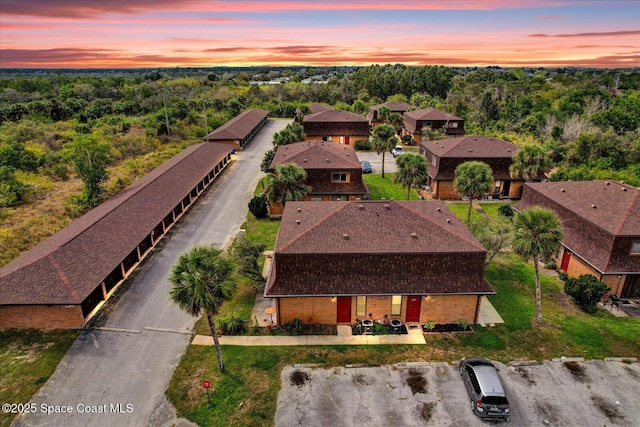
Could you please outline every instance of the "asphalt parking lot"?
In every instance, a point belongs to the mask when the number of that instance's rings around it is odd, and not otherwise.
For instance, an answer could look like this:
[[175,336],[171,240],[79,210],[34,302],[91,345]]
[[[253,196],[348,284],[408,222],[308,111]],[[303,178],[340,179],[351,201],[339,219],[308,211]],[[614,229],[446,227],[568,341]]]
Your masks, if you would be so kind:
[[[361,161],[366,160],[370,162],[372,166],[372,173],[377,174],[381,174],[382,170],[382,155],[375,152],[358,151],[357,154],[359,160]],[[397,167],[396,160],[391,153],[387,152],[385,154],[385,175],[388,173],[394,173],[397,171]]]
[[[472,413],[469,400],[457,366],[445,363],[406,363],[408,364],[377,367],[338,367],[329,369],[299,366],[287,367],[281,373],[282,388],[279,394],[275,422],[276,426],[338,427],[415,426],[485,426],[489,424]],[[562,363],[549,361],[540,364],[519,366],[496,363],[511,405],[510,425],[525,426],[640,426],[640,406],[637,401],[640,394],[640,363],[594,361]]]

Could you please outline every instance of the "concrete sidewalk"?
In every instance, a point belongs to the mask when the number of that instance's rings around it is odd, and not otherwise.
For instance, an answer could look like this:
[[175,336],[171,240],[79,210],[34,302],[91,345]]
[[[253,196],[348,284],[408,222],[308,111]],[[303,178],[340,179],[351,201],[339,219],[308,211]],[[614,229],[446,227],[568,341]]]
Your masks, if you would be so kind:
[[[321,335],[299,336],[219,336],[220,345],[251,346],[275,346],[318,345],[369,345],[392,344],[426,344],[422,330],[419,326],[408,330],[408,334],[397,335],[393,334],[385,335]],[[194,345],[213,345],[213,338],[209,336],[196,335],[191,343]]]

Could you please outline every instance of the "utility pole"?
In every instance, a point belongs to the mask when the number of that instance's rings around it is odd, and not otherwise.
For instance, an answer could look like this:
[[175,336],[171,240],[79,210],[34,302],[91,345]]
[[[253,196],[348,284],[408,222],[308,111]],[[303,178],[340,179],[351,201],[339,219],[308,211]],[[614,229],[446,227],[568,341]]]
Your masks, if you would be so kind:
[[164,89],[162,87],[162,95],[164,107],[165,117],[166,127],[167,131],[167,135],[169,135],[170,134],[169,123],[167,107]]
[[208,133],[207,116],[206,110],[205,101],[203,98],[203,107],[204,121],[205,133],[205,137]]

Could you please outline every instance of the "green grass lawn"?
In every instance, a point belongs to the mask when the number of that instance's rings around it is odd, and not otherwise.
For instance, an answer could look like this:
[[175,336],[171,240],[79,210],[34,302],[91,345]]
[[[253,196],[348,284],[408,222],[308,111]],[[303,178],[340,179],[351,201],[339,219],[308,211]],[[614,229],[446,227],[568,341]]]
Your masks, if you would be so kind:
[[[35,393],[49,378],[80,332],[76,330],[52,330],[48,331],[34,330],[17,330],[7,329],[0,331],[0,373],[0,399],[1,403],[27,403]],[[7,414],[3,412],[0,415],[0,427],[9,426],[17,414]]]
[[[406,200],[407,196],[407,189],[402,187],[402,185],[393,181],[393,173],[386,173],[384,180],[380,174],[363,174],[363,178],[371,195],[371,200],[381,200],[381,198],[399,200]],[[416,190],[412,188],[411,193],[410,200],[419,200],[420,198]]]
[[490,217],[495,218],[499,216],[500,215],[498,211],[498,210],[501,206],[508,205],[512,205],[515,203],[509,202],[495,202],[491,203],[479,203],[480,206]]
[[[448,209],[451,210],[454,215],[463,222],[467,222],[466,221],[468,210],[468,205],[469,207],[468,201],[462,201],[452,202],[450,201],[445,203]],[[475,219],[479,218],[481,214],[477,212],[473,206],[471,209],[471,218]]]

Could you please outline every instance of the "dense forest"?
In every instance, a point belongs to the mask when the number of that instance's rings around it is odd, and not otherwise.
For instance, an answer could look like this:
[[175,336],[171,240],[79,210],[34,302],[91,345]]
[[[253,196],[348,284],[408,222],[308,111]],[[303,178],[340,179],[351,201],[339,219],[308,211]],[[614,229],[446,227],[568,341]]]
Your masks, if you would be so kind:
[[416,108],[435,107],[465,119],[467,134],[496,136],[520,145],[539,144],[553,163],[550,180],[618,179],[640,187],[640,71],[565,68],[551,69],[452,68],[436,66],[377,65],[365,67],[214,69],[186,69],[103,72],[23,72],[0,73],[0,267],[187,146],[201,141],[203,136],[247,108],[257,107],[268,110],[273,118],[294,118],[297,109],[315,102],[329,104],[335,108],[365,114],[369,106],[391,100],[408,102]]

